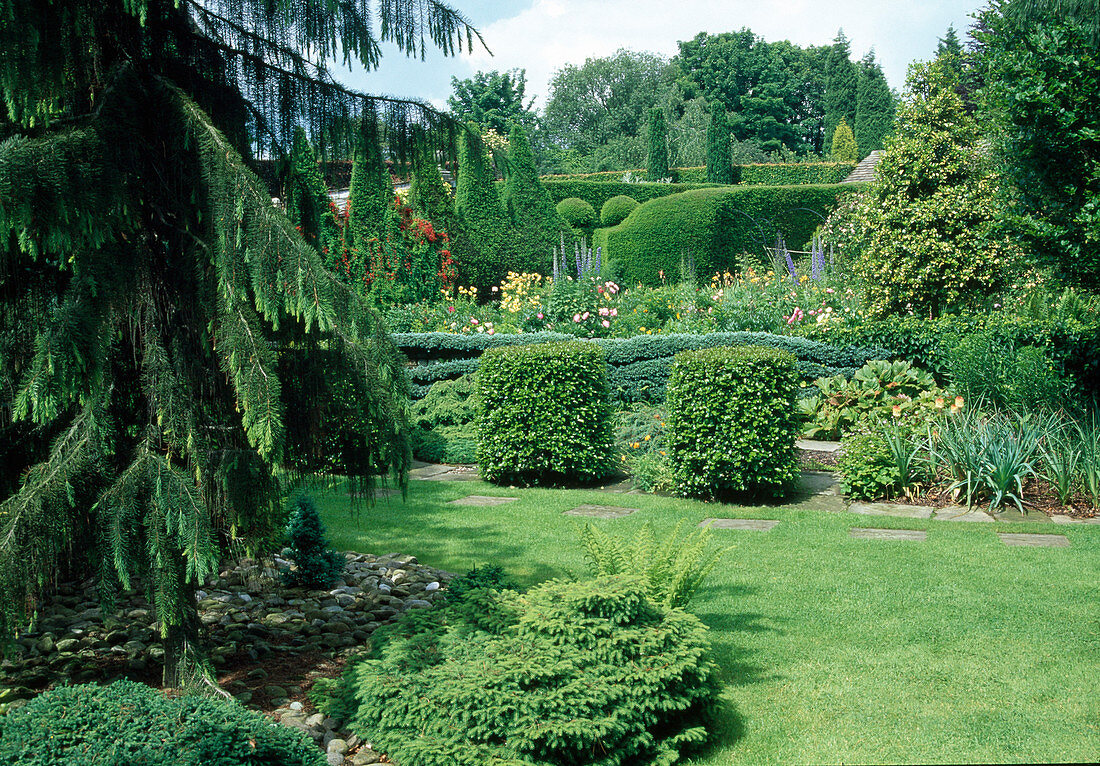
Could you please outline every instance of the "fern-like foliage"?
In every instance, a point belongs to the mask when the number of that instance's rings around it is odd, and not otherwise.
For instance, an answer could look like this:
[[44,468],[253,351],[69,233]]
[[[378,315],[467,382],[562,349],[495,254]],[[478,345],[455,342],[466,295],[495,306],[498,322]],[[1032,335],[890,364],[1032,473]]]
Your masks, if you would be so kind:
[[623,539],[586,522],[578,534],[591,572],[594,576],[631,575],[642,577],[647,584],[649,598],[668,607],[686,607],[712,570],[730,548],[712,546],[709,527],[700,528],[686,535],[682,534],[683,524],[681,520],[665,540],[658,540],[648,522],[643,525],[632,539]]

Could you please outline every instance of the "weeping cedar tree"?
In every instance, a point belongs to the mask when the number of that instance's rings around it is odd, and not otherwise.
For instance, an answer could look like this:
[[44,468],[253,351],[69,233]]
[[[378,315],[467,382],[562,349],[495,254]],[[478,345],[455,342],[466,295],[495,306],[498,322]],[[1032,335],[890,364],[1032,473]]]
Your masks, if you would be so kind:
[[97,573],[104,597],[139,578],[153,597],[166,651],[165,684],[209,680],[193,591],[228,549],[256,550],[279,527],[283,471],[301,475],[321,465],[346,473],[364,492],[383,466],[404,486],[408,457],[405,417],[407,384],[396,350],[374,315],[325,269],[320,256],[277,208],[244,157],[263,141],[282,146],[302,124],[334,153],[352,144],[352,128],[362,115],[379,111],[399,152],[417,124],[439,130],[450,121],[418,102],[373,100],[337,85],[319,62],[338,59],[375,66],[383,40],[420,55],[429,40],[447,53],[471,46],[476,32],[448,6],[416,0],[385,0],[378,34],[370,26],[370,0],[77,0],[47,3],[0,0],[0,88],[9,123],[0,156],[0,452],[0,631],[8,637],[25,622],[42,592],[57,576]]

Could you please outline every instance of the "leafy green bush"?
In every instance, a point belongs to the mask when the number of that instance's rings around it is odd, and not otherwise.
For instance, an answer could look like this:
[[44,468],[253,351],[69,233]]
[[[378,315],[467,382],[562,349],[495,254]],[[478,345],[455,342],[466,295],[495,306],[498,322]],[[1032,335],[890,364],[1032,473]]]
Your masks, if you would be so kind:
[[640,204],[634,198],[623,195],[618,195],[607,200],[603,205],[600,212],[600,221],[602,225],[606,227],[615,226],[622,222]]
[[874,427],[882,423],[893,422],[922,427],[937,412],[951,406],[948,402],[949,395],[938,387],[932,375],[904,361],[872,360],[862,367],[849,379],[842,375],[819,379],[814,382],[817,392],[798,401],[798,408],[807,421],[802,433],[809,438],[836,439],[857,428]]
[[898,487],[901,476],[893,455],[882,433],[876,430],[849,433],[842,440],[843,451],[838,461],[838,467],[842,475],[841,488],[850,498],[871,500],[887,497]]
[[324,527],[312,498],[307,495],[300,495],[293,500],[287,530],[289,545],[286,555],[292,560],[294,567],[281,573],[284,580],[290,586],[316,589],[329,587],[345,569],[346,561],[342,554],[327,548]]
[[245,709],[234,701],[191,696],[173,699],[145,685],[129,681],[119,681],[103,686],[91,684],[56,687],[0,718],[0,762],[12,766],[56,766],[66,764],[85,766],[118,766],[125,763],[146,766],[323,766],[325,759],[316,746],[299,731],[276,724],[262,714]]
[[648,596],[656,603],[669,607],[685,607],[728,548],[715,548],[711,546],[711,532],[709,527],[701,528],[682,536],[682,520],[664,540],[657,540],[649,523],[644,523],[632,540],[626,540],[587,523],[581,529],[580,538],[592,576],[628,575],[641,577],[648,584]]
[[477,589],[460,604],[418,613],[375,632],[370,656],[352,661],[343,678],[322,702],[324,711],[348,717],[351,730],[400,762],[420,766],[546,766],[670,764],[707,741],[706,723],[717,700],[716,666],[711,659],[705,626],[693,615],[653,603],[641,578],[617,576],[572,583],[552,581],[523,594]]
[[738,258],[747,253],[763,258],[765,246],[773,245],[777,227],[789,242],[808,242],[820,224],[822,215],[828,214],[842,198],[858,191],[858,184],[768,187],[764,186],[726,186],[698,189],[648,201],[617,226],[595,230],[593,245],[602,246],[604,259],[619,261],[623,265],[626,283],[661,284],[661,271],[667,276],[677,275],[684,253],[692,255],[696,275],[709,275],[726,270],[735,271],[739,267]]
[[598,221],[595,208],[587,201],[577,198],[567,198],[556,204],[556,211],[573,229],[584,232],[591,232],[595,227]]
[[604,351],[595,345],[579,342],[491,348],[481,356],[477,379],[481,398],[478,423],[479,443],[477,455],[482,477],[489,481],[527,483],[595,480],[608,475],[612,469],[612,446]]
[[675,357],[667,393],[669,455],[678,493],[707,497],[721,497],[737,492],[761,492],[781,496],[797,476],[798,461],[794,446],[799,430],[799,419],[794,409],[798,385],[795,357],[790,353],[767,348],[751,346],[681,352]]

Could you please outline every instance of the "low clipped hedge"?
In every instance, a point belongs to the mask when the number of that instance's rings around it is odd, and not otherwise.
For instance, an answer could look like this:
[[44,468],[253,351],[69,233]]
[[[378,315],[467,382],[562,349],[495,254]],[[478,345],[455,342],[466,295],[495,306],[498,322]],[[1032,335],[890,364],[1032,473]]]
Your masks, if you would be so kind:
[[617,225],[623,221],[639,204],[636,200],[631,197],[623,195],[618,195],[607,200],[600,209],[600,222],[603,226],[608,227]]
[[625,766],[629,764],[671,764],[705,744],[718,697],[717,673],[704,623],[681,609],[661,606],[649,599],[643,578],[618,575],[576,582],[550,581],[521,594],[484,589],[469,590],[461,603],[434,610],[421,610],[375,632],[369,656],[356,658],[321,709],[350,721],[351,731],[403,764],[419,766]]
[[737,271],[742,253],[755,253],[763,257],[765,247],[773,245],[777,234],[782,233],[788,243],[803,243],[810,240],[826,215],[836,207],[842,198],[859,190],[860,184],[834,185],[746,186],[697,189],[648,201],[617,226],[596,230],[593,245],[602,247],[605,262],[618,261],[627,284],[660,285],[660,273],[677,274],[684,255],[692,256],[697,274],[707,276],[724,270]]
[[749,346],[680,352],[673,363],[666,402],[668,454],[676,490],[683,495],[707,498],[723,498],[742,493],[782,496],[798,474],[798,460],[794,445],[802,426],[794,404],[799,385],[794,355],[777,349]]
[[[894,350],[877,346],[837,345],[807,338],[755,332],[644,335],[627,338],[580,340],[602,348],[605,353],[609,391],[614,400],[625,403],[640,401],[658,402],[663,400],[673,358],[680,350],[755,345],[787,350],[796,356],[799,376],[808,384],[820,377],[843,375],[849,377],[869,360],[896,357]],[[477,370],[481,353],[488,348],[570,341],[574,337],[559,333],[544,332],[509,335],[434,333],[393,334],[394,342],[414,364],[409,368],[414,398],[424,397],[434,382],[452,379]]]
[[568,180],[564,181],[544,180],[543,185],[547,190],[555,204],[567,198],[578,198],[586,201],[599,211],[610,198],[617,196],[627,196],[640,203],[655,199],[696,189],[707,188],[727,189],[731,187],[711,184],[646,183],[626,183],[611,181]]
[[[855,167],[855,163],[827,162],[809,163],[780,163],[736,164],[732,166],[734,183],[768,185],[809,184],[829,184],[838,183],[848,176]],[[635,178],[646,178],[646,169],[635,169],[628,171],[604,171],[592,173],[542,176],[543,182],[573,181],[618,182],[628,172]],[[706,166],[671,168],[673,182],[681,184],[707,183]]]
[[43,693],[24,706],[0,716],[0,762],[8,766],[119,766],[123,764],[190,766],[325,766],[325,757],[301,731],[282,726],[262,714],[247,710],[235,701],[192,696],[173,699],[145,685],[129,681],[118,681],[104,686],[92,684],[59,687]]
[[482,477],[491,482],[532,484],[539,483],[585,482],[607,477],[612,469],[612,435],[604,353],[597,345],[581,342],[566,342],[514,347],[500,347],[487,350],[481,357],[477,378],[479,397],[477,460]]

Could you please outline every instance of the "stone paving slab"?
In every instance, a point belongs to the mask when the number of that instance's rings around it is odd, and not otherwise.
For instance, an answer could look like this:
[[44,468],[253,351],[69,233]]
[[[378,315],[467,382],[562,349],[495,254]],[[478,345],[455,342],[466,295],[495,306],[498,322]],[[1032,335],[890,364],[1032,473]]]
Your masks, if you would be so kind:
[[1051,521],[1056,524],[1065,524],[1069,525],[1086,524],[1100,525],[1100,516],[1086,518],[1084,517],[1074,517],[1063,514],[1057,514],[1050,517]]
[[595,488],[595,491],[614,494],[637,495],[646,494],[640,490],[634,488],[633,483],[631,479],[627,479],[622,481],[602,486]]
[[706,518],[698,525],[701,527],[709,526],[714,529],[750,530],[753,531],[769,531],[780,523],[778,520],[748,519],[732,519]]
[[995,519],[983,509],[979,507],[966,508],[959,506],[949,506],[936,510],[934,519],[946,521],[988,523],[992,523]]
[[502,505],[516,501],[519,498],[513,497],[483,496],[476,495],[472,495],[452,501],[448,504],[467,506],[475,506],[486,507]]
[[1037,510],[1032,510],[1025,513],[1014,507],[1006,507],[994,513],[993,516],[997,521],[1015,523],[1021,522],[1034,523],[1052,523],[1049,517],[1044,512]]
[[803,450],[825,452],[838,452],[841,446],[840,442],[832,441],[824,441],[800,439],[796,441],[796,447]]
[[618,518],[632,514],[640,509],[627,507],[583,504],[572,509],[564,511],[564,515],[569,515],[590,517],[607,519]]
[[800,488],[805,492],[819,496],[836,496],[840,494],[837,478],[834,473],[825,471],[801,471]]
[[1070,542],[1064,535],[1056,534],[1031,534],[997,533],[1001,540],[1008,546],[1041,547],[1070,547]]
[[435,481],[469,481],[478,480],[480,476],[476,466],[436,464],[422,464],[413,467],[409,472],[409,477],[414,480]]
[[865,528],[851,528],[848,535],[853,538],[893,541],[924,541],[927,536],[927,532],[920,530]]
[[873,503],[853,502],[849,507],[850,512],[868,515],[874,515],[921,519],[928,519],[932,517],[934,511],[933,507],[888,503]]

